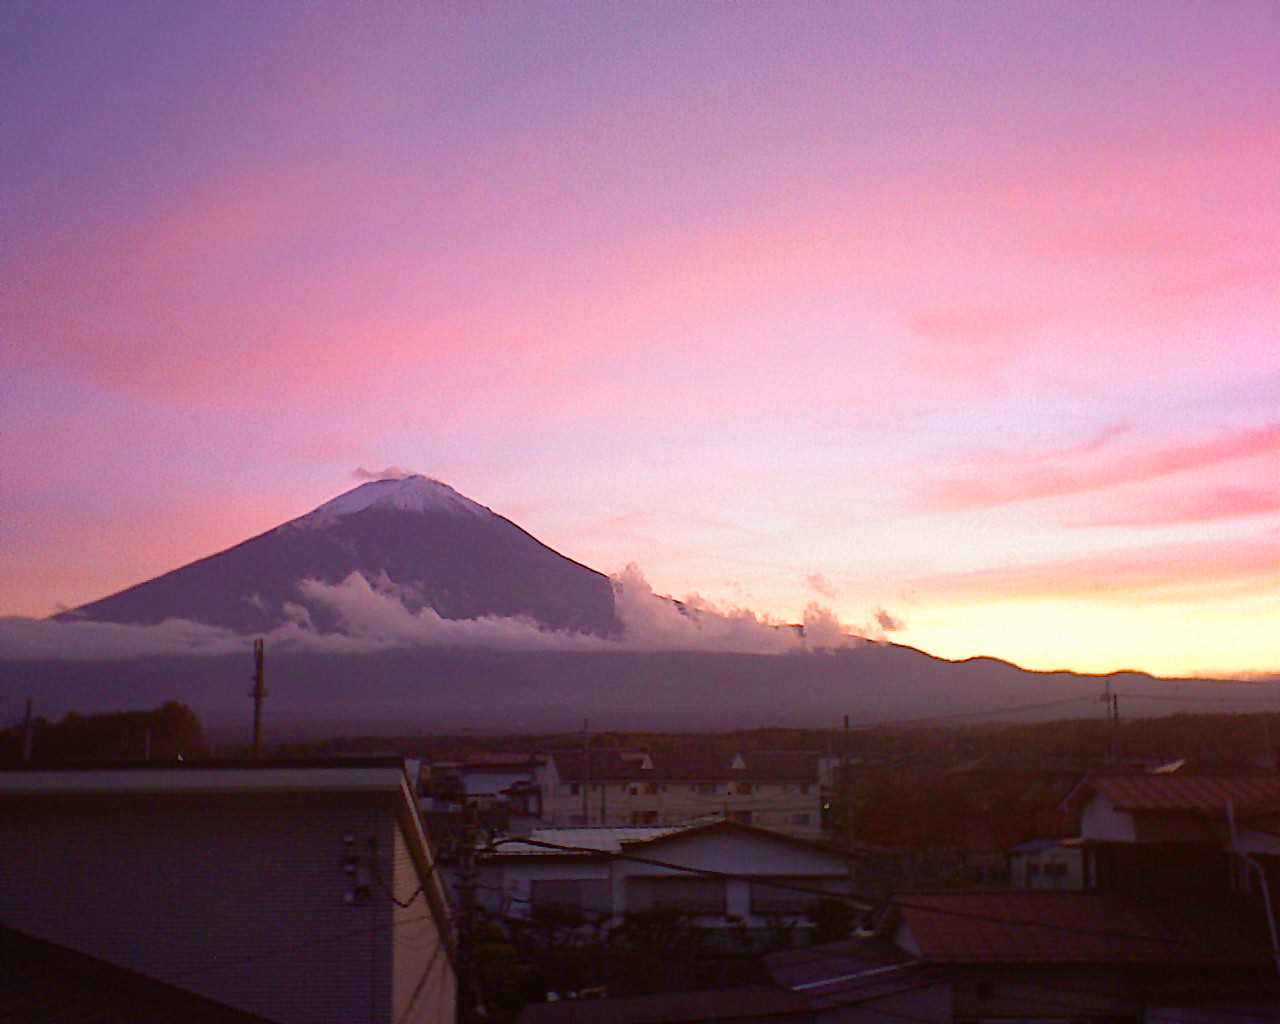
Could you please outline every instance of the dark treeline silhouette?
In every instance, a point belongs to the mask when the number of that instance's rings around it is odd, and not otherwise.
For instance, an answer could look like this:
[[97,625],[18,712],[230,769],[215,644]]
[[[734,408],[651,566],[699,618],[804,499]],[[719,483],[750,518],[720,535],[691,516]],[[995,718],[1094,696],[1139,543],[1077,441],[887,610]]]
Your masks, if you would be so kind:
[[[112,761],[153,759],[172,760],[180,755],[189,758],[206,755],[208,751],[202,727],[195,713],[181,702],[169,701],[154,710],[116,712],[86,715],[71,712],[55,723],[38,716],[32,719],[30,751],[32,764],[77,761]],[[23,761],[26,726],[20,722],[0,731],[0,764],[12,765]]]

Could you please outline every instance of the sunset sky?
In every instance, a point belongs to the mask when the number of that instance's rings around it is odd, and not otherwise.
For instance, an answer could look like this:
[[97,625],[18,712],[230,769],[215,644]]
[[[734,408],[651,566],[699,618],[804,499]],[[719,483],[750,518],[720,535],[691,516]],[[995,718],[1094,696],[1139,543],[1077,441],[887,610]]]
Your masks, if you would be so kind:
[[993,654],[1030,667],[1233,674],[1280,671],[1280,5],[1273,3],[404,3],[165,3],[7,3],[0,14],[0,615],[44,616],[158,574],[295,517],[389,466],[432,475],[506,516],[564,554],[607,572],[635,562],[658,592],[701,596],[795,622],[815,600],[850,624],[946,657]]

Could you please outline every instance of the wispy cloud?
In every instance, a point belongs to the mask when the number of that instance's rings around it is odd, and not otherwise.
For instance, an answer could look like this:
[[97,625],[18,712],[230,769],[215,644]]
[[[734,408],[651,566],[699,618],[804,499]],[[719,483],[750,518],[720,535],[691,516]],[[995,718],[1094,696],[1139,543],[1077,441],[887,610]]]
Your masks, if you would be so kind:
[[806,576],[804,581],[806,586],[815,593],[829,600],[833,600],[837,595],[837,590],[833,583],[823,573],[815,572]]
[[1172,526],[1273,514],[1280,512],[1280,490],[1236,487],[1219,487],[1191,493],[1166,496],[1137,508],[1128,507],[1123,510],[1093,514],[1068,520],[1066,525],[1073,527],[1127,527],[1140,528]]
[[1194,598],[1207,601],[1215,596],[1260,593],[1272,585],[1280,559],[1280,536],[1266,534],[1250,539],[1169,544],[1107,551],[1075,558],[936,576],[911,583],[931,600],[972,601],[1067,599],[1132,602],[1136,598],[1159,600]]
[[393,480],[398,480],[415,475],[414,471],[393,465],[380,470],[371,470],[359,465],[353,472],[353,476],[357,479],[368,481]]
[[1271,423],[1254,429],[1224,434],[1214,438],[1119,454],[1102,459],[1089,458],[1093,450],[1073,452],[1054,458],[1036,460],[1022,466],[1010,466],[1007,457],[995,456],[971,475],[936,481],[923,488],[917,503],[924,509],[947,511],[989,507],[1100,490],[1116,486],[1140,482],[1280,450],[1280,423]]

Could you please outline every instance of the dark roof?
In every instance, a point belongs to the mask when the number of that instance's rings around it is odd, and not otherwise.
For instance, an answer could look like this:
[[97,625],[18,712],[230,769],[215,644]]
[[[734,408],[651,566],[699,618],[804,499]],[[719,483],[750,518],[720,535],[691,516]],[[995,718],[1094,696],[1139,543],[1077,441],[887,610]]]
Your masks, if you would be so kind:
[[29,1024],[73,1020],[82,1024],[170,1024],[176,1020],[189,1024],[269,1024],[266,1018],[230,1007],[158,980],[0,925],[0,1019],[9,1024]]
[[[647,755],[652,768],[643,768],[644,760],[634,755],[624,757],[618,749],[591,750],[589,782],[661,781],[755,781],[817,783],[819,754],[815,752],[744,752],[740,755],[745,768],[732,768],[736,755],[698,752],[654,753]],[[560,751],[552,754],[561,781],[583,781],[584,756],[582,751]]]
[[809,1019],[809,1003],[803,996],[782,989],[765,986],[749,986],[738,988],[706,990],[678,993],[528,1004],[518,1018],[518,1024],[691,1024],[697,1022],[761,1020],[781,1018]]
[[915,892],[895,896],[893,903],[924,961],[936,964],[1007,963],[1244,966],[1264,965],[1269,962],[1267,936],[1260,917],[1235,906],[1195,904],[1185,899],[1169,899],[1158,903],[1121,899],[1094,892],[1069,892],[1018,890]]
[[1116,776],[1092,776],[1085,780],[1084,789],[1106,795],[1119,811],[1161,811],[1224,814],[1228,802],[1232,802],[1238,814],[1259,813],[1280,808],[1280,775],[1237,775],[1221,776],[1187,775],[1178,773]]
[[0,772],[8,773],[65,771],[70,772],[103,771],[182,771],[288,769],[311,769],[400,767],[404,771],[407,758],[397,755],[381,755],[364,755],[306,757],[229,758],[201,757],[189,759],[157,758],[149,760],[105,760],[97,759],[41,761],[37,759],[30,763],[12,763],[0,765]]
[[912,957],[884,938],[873,937],[864,939],[850,939],[816,946],[773,953],[764,957],[763,962],[776,982],[806,996],[815,1007],[835,1006],[889,994],[906,987],[917,988],[937,974],[938,970]]

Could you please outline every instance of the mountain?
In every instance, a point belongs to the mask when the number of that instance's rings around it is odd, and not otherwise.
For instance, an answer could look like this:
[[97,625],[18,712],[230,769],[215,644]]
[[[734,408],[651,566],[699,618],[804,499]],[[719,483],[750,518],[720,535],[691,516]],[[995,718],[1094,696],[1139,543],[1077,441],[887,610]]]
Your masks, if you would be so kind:
[[[349,646],[309,633],[302,645],[267,638],[268,718],[273,735],[477,728],[488,732],[576,728],[584,716],[604,727],[716,729],[767,724],[834,725],[844,713],[863,723],[919,718],[963,722],[989,719],[1100,716],[1103,678],[1066,672],[1036,673],[986,657],[951,663],[906,646],[870,642],[813,651],[800,644],[784,653],[683,649],[663,632],[679,604],[654,597],[637,612],[632,590],[614,591],[608,578],[557,553],[504,518],[437,481],[417,476],[364,484],[285,524],[224,551],[60,616],[83,646],[73,653],[55,623],[9,620],[14,638],[39,634],[42,656],[20,643],[0,647],[0,722],[17,720],[28,697],[44,715],[152,706],[174,698],[195,709],[206,725],[239,732],[247,715],[250,638],[298,617],[303,603],[317,632],[344,631],[329,606],[306,599],[301,581],[337,585],[355,573],[414,612],[429,607],[447,620],[493,616],[501,629],[530,629],[511,617],[531,618],[552,629],[626,638],[624,645],[561,637],[542,650],[493,642],[495,622],[471,624],[491,640],[471,643],[383,643]],[[1159,680],[1135,672],[1107,678],[1129,716],[1186,710],[1257,711],[1271,695],[1267,688],[1199,679]],[[106,650],[138,636],[111,623],[151,625],[185,618],[239,633],[204,654],[170,646],[116,657]],[[185,628],[161,627],[146,634],[185,635]],[[102,654],[84,655],[83,644],[102,642]]]
[[[357,571],[373,584],[393,591],[411,612],[429,606],[445,619],[526,616],[556,630],[612,635],[618,631],[611,581],[605,576],[557,553],[506,519],[438,481],[419,475],[402,479],[374,481],[358,486],[308,513],[238,545],[69,612],[60,618],[152,625],[171,618],[191,619],[244,633],[268,631],[290,618],[290,605],[302,604],[299,582],[308,578],[335,585]],[[329,610],[308,606],[314,626],[323,631],[336,627]]]

